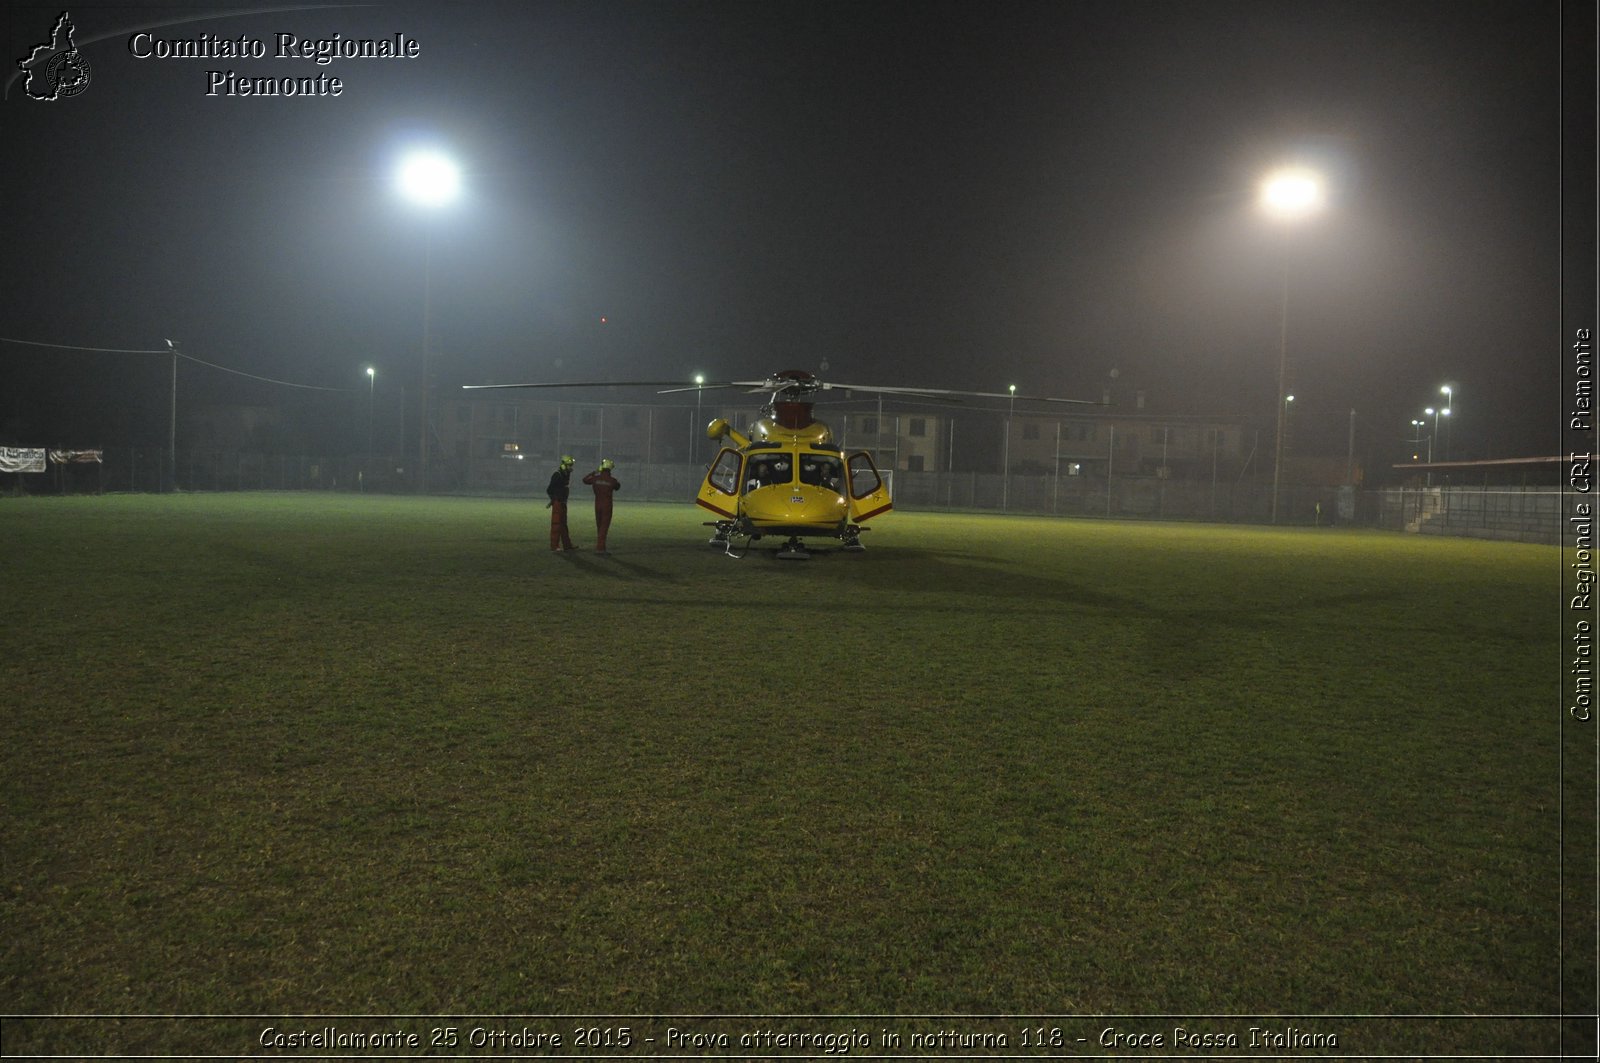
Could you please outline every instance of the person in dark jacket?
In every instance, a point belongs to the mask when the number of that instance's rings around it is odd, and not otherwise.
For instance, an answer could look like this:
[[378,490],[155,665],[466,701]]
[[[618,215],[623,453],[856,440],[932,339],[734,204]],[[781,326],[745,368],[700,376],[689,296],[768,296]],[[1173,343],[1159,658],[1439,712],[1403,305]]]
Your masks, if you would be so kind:
[[615,463],[610,459],[602,459],[598,469],[585,476],[581,482],[593,488],[595,499],[595,516],[597,532],[596,553],[605,554],[607,535],[612,517],[614,492],[620,488],[620,484],[611,471]]
[[570,537],[567,518],[567,511],[571,472],[576,460],[570,456],[563,456],[547,487],[547,494],[550,500],[546,507],[551,509],[550,547],[552,551],[575,550]]

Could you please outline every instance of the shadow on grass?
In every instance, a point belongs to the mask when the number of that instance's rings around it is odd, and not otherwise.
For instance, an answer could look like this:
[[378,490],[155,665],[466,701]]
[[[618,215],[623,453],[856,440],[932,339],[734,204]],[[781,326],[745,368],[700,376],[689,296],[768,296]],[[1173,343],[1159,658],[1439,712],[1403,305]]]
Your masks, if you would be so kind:
[[[863,554],[819,550],[807,561],[780,561],[769,551],[754,551],[737,561],[696,545],[651,550],[653,564],[582,554],[567,555],[564,562],[606,579],[592,594],[577,586],[563,588],[564,598],[601,605],[688,606],[735,612],[749,605],[752,585],[776,595],[786,616],[850,616],[888,623],[911,612],[922,617],[1034,618],[1029,621],[1065,633],[1089,617],[1110,637],[1144,647],[1151,659],[1196,678],[1224,669],[1244,638],[1258,643],[1260,635],[1339,627],[1352,614],[1404,600],[1403,589],[1390,587],[1318,593],[1286,588],[1282,597],[1248,600],[1169,595],[1161,580],[1145,580],[1114,593],[1094,584],[1095,575],[1081,581],[972,551],[913,548]],[[659,593],[669,585],[687,592],[681,597]],[[625,590],[628,583],[638,584],[638,594]]]

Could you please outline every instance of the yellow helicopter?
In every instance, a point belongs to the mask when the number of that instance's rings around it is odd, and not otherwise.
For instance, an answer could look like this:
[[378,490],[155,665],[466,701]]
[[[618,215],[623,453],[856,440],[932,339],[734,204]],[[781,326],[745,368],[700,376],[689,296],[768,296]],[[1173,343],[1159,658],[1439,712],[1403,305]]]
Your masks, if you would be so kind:
[[[803,370],[784,370],[763,380],[686,384],[675,382],[608,382],[604,384],[532,384],[466,385],[468,389],[538,387],[648,386],[665,388],[660,394],[742,386],[770,396],[746,436],[720,417],[707,425],[707,438],[724,442],[699,487],[695,503],[714,517],[709,545],[722,548],[732,557],[766,536],[787,537],[776,557],[789,561],[811,556],[803,539],[830,539],[849,552],[864,550],[860,537],[866,522],[893,509],[889,489],[867,451],[845,452],[834,440],[830,427],[813,416],[814,395],[831,390],[894,394],[940,400],[962,397],[1009,398],[1007,394],[895,387],[830,384]],[[1046,399],[1052,402],[1088,403],[1084,400]]]

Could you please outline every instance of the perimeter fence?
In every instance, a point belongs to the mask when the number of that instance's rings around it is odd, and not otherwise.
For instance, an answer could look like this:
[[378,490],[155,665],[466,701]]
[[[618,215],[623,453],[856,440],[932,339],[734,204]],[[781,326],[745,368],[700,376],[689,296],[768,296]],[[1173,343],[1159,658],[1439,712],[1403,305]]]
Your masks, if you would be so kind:
[[[1190,480],[1153,476],[1070,475],[1039,473],[916,472],[902,470],[885,473],[897,508],[908,511],[971,511],[1089,518],[1372,527],[1402,532],[1501,539],[1554,544],[1562,541],[1562,491],[1550,486],[1485,486],[1397,487],[1361,492],[1347,486],[1280,485],[1275,509],[1272,484],[1250,481]],[[172,462],[163,449],[107,448],[99,464],[52,465],[44,474],[0,474],[0,494],[74,494],[122,492],[295,491],[414,493],[419,487],[413,464],[388,456],[278,455],[251,451],[187,451]],[[551,470],[537,461],[508,460],[486,466],[437,461],[429,471],[429,494],[513,497],[542,501]],[[704,474],[703,466],[681,463],[636,463],[619,469],[624,498],[645,501],[682,501],[693,498]]]

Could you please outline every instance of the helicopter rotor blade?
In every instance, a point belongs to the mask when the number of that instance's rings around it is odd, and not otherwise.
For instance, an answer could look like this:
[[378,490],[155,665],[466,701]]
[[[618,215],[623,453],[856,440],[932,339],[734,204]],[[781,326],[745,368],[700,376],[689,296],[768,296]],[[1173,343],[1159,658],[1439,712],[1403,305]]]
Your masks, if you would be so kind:
[[982,392],[944,389],[914,388],[887,386],[868,386],[833,383],[826,383],[821,387],[831,390],[846,390],[905,395],[921,397],[953,399],[961,397],[995,398],[1000,399],[1019,399],[1067,404],[1104,405],[1091,400],[1020,395],[1008,393]]
[[672,394],[738,387],[747,388],[751,394],[771,392],[775,396],[783,394],[812,395],[821,391],[854,391],[915,397],[955,402],[963,398],[983,398],[1098,406],[1107,404],[1091,400],[1022,395],[1008,393],[834,383],[811,378],[801,380],[774,376],[764,380],[722,381],[698,383],[679,381],[588,381],[553,383],[548,382],[462,385],[465,390],[584,388],[649,387],[661,389],[657,394]]
[[708,382],[703,384],[693,384],[673,386],[657,392],[659,394],[669,394],[718,389],[741,386],[738,382]]
[[[536,388],[625,387],[657,387],[681,384],[677,381],[664,382],[658,381],[592,381],[590,382],[541,383],[518,383],[475,385],[462,385],[465,390]],[[691,384],[690,391],[695,386]]]

